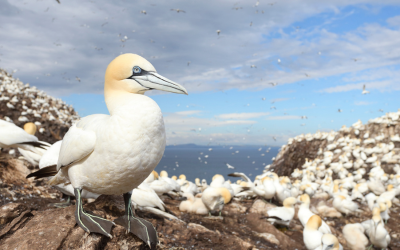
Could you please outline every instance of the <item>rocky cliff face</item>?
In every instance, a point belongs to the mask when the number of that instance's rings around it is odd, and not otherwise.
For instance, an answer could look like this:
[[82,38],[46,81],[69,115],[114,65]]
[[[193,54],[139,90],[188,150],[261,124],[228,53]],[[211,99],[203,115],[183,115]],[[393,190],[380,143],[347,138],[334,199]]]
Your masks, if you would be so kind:
[[40,140],[52,143],[62,139],[62,138],[69,128],[79,117],[73,108],[65,103],[61,99],[57,99],[48,95],[42,91],[23,83],[17,79],[13,78],[12,75],[4,70],[0,69],[0,119],[12,122],[21,127],[28,122],[34,122],[37,126],[39,131],[36,135]]
[[[338,139],[348,137],[354,139],[358,139],[362,142],[368,139],[373,139],[374,141],[369,145],[365,145],[366,148],[370,148],[380,143],[384,143],[386,144],[393,143],[396,148],[400,148],[400,141],[396,138],[400,133],[400,122],[398,112],[394,112],[392,113],[388,113],[381,117],[375,119],[371,119],[367,124],[362,125],[360,121],[357,122],[350,127],[343,126],[338,132],[324,133],[317,132],[317,133],[313,135],[309,134],[305,135],[300,135],[294,138],[289,139],[287,144],[283,146],[270,167],[272,169],[280,176],[289,176],[296,168],[301,169],[306,160],[306,159],[313,160],[322,155],[322,153],[326,151],[326,146],[333,142],[337,142]],[[388,163],[383,162],[382,166],[387,174],[392,174],[393,172],[392,168],[388,166]],[[330,135],[333,139],[329,141],[329,137]]]

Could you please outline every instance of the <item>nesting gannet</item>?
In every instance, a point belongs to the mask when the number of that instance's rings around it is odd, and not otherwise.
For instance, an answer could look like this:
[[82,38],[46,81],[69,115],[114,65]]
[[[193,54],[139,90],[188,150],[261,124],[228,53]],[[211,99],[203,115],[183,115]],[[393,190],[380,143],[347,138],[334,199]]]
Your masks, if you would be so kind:
[[379,207],[375,207],[372,212],[373,214],[372,219],[365,221],[361,223],[365,230],[365,232],[374,246],[380,248],[386,248],[390,244],[391,238],[389,234],[385,228],[384,225],[383,221],[380,215],[380,209]]
[[114,223],[84,211],[81,200],[81,193],[83,189],[100,194],[123,194],[126,208],[125,215],[114,221],[123,226],[140,238],[152,248],[158,243],[157,234],[151,223],[140,218],[134,217],[131,207],[131,191],[145,180],[161,159],[165,149],[166,139],[163,119],[161,111],[157,104],[150,98],[144,95],[146,91],[154,89],[183,94],[187,94],[185,88],[157,74],[155,68],[146,60],[138,55],[130,54],[123,54],[114,59],[108,66],[106,71],[104,88],[105,100],[110,115],[91,115],[83,118],[76,124],[72,126],[64,137],[57,166],[56,168],[44,168],[28,177],[44,177],[55,175],[48,184],[55,185],[71,181],[77,201],[75,216],[78,225],[88,232],[97,232],[111,237],[110,232]]
[[311,216],[306,225],[303,231],[303,240],[307,249],[310,250],[320,249],[321,243],[321,241],[323,234],[322,232],[318,231],[319,227],[322,225],[322,221],[320,217],[318,215],[315,215]]
[[365,230],[363,226],[359,223],[354,223],[356,224],[349,224],[345,225],[342,231],[343,235],[346,240],[348,246],[353,250],[365,250],[365,249],[368,244],[368,238],[364,235]]
[[166,213],[166,208],[163,202],[156,193],[147,183],[143,182],[136,188],[132,190],[131,202],[135,209],[138,209],[162,216],[169,219],[180,220],[176,216]]
[[267,216],[261,218],[265,218],[273,224],[278,224],[283,225],[289,227],[290,223],[294,216],[295,212],[294,206],[297,202],[297,201],[294,197],[290,197],[285,199],[283,203],[283,207],[276,207],[271,209],[267,211],[268,216]]
[[343,250],[343,248],[340,244],[336,236],[335,236],[331,234],[324,234],[321,239],[321,245],[320,250]]
[[205,205],[202,200],[202,198],[198,198],[194,197],[191,193],[185,193],[181,196],[183,196],[187,198],[187,200],[181,202],[181,203],[179,206],[179,210],[183,212],[193,213],[196,214],[203,215],[207,215],[209,212],[208,208]]
[[346,215],[356,212],[360,211],[358,208],[358,207],[357,203],[354,202],[342,195],[338,195],[336,196],[335,196],[332,204],[335,209],[342,213]]
[[224,187],[219,187],[215,188],[210,186],[206,189],[205,189],[202,195],[202,200],[205,206],[207,207],[208,211],[215,212],[219,212],[220,215],[225,204],[231,200],[231,195],[228,189]]
[[[306,194],[302,194],[299,199],[302,204],[300,206],[298,213],[298,217],[303,226],[305,227],[310,217],[314,215],[314,213],[310,211],[309,206],[310,208],[310,197]],[[322,224],[320,228],[319,226],[319,231],[323,233],[323,234],[332,233],[330,228],[322,219]]]
[[27,132],[23,129],[19,127],[14,124],[0,119],[0,148],[21,148],[27,150],[33,151],[33,152],[37,151],[36,148],[46,149],[48,145],[43,143],[39,141],[37,137]]

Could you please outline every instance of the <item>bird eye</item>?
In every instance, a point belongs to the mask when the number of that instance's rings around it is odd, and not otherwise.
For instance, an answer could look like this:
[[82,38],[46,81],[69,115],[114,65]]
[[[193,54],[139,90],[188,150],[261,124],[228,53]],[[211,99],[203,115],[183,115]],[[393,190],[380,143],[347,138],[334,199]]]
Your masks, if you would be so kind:
[[133,73],[137,74],[141,72],[141,68],[138,66],[134,66],[133,69]]

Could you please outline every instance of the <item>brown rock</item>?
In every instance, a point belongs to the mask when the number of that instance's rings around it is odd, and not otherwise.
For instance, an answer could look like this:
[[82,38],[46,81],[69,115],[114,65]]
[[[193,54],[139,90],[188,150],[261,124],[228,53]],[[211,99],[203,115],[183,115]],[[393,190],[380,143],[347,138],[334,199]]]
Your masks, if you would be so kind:
[[271,209],[277,207],[274,205],[261,200],[256,200],[253,204],[249,211],[250,213],[261,214],[261,215],[268,216],[267,211]]
[[28,209],[24,204],[20,203],[9,203],[0,207],[0,224],[5,224],[10,222],[15,218],[19,216],[22,212]]
[[267,241],[273,244],[278,245],[280,244],[279,240],[275,237],[275,235],[267,233],[260,233],[254,232],[255,235],[262,238]]

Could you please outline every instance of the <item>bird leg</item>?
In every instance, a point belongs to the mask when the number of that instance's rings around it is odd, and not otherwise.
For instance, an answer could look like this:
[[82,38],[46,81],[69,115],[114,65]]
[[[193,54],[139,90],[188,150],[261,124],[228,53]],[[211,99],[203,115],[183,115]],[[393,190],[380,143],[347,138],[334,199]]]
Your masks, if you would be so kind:
[[66,194],[67,198],[67,201],[65,202],[57,203],[53,203],[49,204],[49,206],[53,206],[59,208],[64,208],[69,206],[72,205],[71,200],[71,196],[67,195]]
[[131,192],[123,194],[125,205],[125,215],[114,220],[115,223],[122,226],[145,242],[151,249],[155,249],[158,242],[157,232],[151,223],[143,219],[135,217],[133,214],[131,202]]
[[76,203],[75,218],[77,223],[84,231],[89,232],[87,233],[94,232],[99,233],[109,237],[112,238],[111,234],[110,234],[112,226],[116,224],[103,218],[95,215],[84,210],[83,211],[82,200],[81,195],[82,189],[78,188],[75,188],[74,191],[76,199]]

